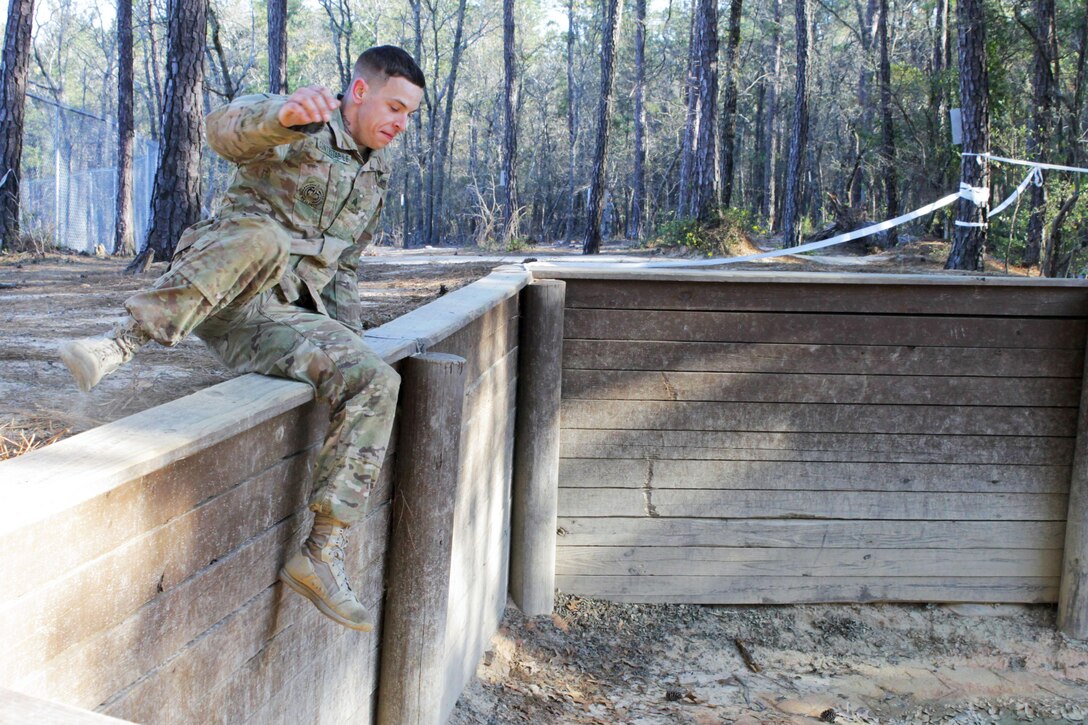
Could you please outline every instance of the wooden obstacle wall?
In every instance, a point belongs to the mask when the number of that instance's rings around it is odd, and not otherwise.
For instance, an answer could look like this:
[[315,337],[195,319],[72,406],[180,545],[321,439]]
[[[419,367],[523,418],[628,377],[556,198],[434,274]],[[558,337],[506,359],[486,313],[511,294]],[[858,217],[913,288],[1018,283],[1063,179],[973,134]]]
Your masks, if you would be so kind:
[[534,276],[562,278],[567,282],[556,585],[565,592],[626,601],[728,603],[862,601],[1057,602],[1084,360],[1088,291],[1083,282],[876,275],[583,271],[533,266]]
[[[371,634],[353,632],[324,619],[307,601],[277,584],[277,570],[299,543],[310,521],[305,506],[314,458],[328,418],[303,385],[249,374],[0,464],[0,487],[6,499],[0,518],[0,679],[14,694],[0,701],[26,707],[27,696],[142,723],[368,723],[374,719],[382,624]],[[530,276],[521,269],[501,271],[368,333],[369,343],[392,364],[422,349],[465,357],[466,376],[444,662],[444,681],[425,685],[441,689],[442,720],[453,706],[501,618],[506,599],[519,292]],[[405,454],[396,435],[366,521],[353,528],[346,559],[361,597],[376,613],[381,611],[396,456]]]

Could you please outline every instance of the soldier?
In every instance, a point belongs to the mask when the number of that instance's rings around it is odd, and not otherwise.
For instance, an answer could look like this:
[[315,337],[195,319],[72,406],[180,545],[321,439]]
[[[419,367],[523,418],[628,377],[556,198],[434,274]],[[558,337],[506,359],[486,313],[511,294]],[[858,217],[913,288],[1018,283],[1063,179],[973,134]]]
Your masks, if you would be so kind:
[[170,347],[194,332],[234,371],[263,373],[307,382],[331,409],[330,428],[318,457],[310,508],[315,512],[312,530],[301,548],[280,571],[281,581],[313,602],[324,615],[349,628],[370,632],[374,620],[350,588],[344,569],[343,550],[346,529],[366,515],[367,500],[378,478],[391,430],[399,384],[399,375],[364,343],[357,277],[358,257],[376,229],[390,170],[383,149],[401,133],[422,99],[425,79],[416,62],[402,49],[384,45],[366,50],[357,60],[350,85],[338,98],[322,87],[304,87],[287,96],[259,95],[241,97],[207,116],[208,145],[238,167],[216,215],[184,231],[168,271],[148,288],[125,301],[128,314],[105,335],[66,342],[60,353],[81,390],[87,391],[151,340]]

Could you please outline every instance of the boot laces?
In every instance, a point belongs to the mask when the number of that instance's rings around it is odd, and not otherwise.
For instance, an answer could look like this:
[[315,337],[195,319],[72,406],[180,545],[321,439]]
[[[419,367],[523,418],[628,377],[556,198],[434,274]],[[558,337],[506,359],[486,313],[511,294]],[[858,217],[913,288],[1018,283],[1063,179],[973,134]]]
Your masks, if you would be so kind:
[[341,591],[351,591],[347,578],[344,562],[344,548],[346,537],[346,530],[335,526],[328,538],[325,548],[334,561],[330,563],[330,569],[337,584]]

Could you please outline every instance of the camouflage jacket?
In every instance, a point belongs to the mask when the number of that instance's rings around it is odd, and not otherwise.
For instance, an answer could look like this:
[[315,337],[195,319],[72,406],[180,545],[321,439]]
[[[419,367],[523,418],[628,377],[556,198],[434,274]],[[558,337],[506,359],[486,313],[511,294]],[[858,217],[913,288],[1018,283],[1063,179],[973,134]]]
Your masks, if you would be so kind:
[[286,97],[263,94],[240,97],[207,117],[207,140],[212,149],[237,165],[234,179],[219,203],[216,217],[258,213],[277,221],[292,240],[290,263],[278,285],[277,293],[284,302],[296,302],[305,290],[318,312],[329,315],[361,334],[362,327],[357,278],[357,267],[361,251],[368,245],[377,226],[388,181],[389,166],[384,153],[359,147],[344,128],[340,112],[334,112],[330,123],[286,128],[276,119]]

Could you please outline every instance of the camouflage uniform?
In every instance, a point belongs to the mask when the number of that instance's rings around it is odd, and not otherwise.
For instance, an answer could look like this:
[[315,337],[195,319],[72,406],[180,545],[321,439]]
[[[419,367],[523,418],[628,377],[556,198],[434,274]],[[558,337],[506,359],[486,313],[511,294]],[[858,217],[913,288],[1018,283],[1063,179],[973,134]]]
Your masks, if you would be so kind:
[[329,123],[284,129],[276,117],[286,99],[275,95],[244,96],[208,115],[207,141],[217,153],[237,164],[236,175],[215,216],[192,226],[181,237],[169,270],[149,288],[125,301],[130,314],[155,341],[171,346],[193,331],[236,372],[257,372],[308,382],[333,411],[328,436],[319,454],[311,509],[351,525],[366,513],[367,499],[377,479],[391,432],[400,376],[363,342],[357,275],[358,257],[373,235],[388,182],[388,166],[383,154],[358,147],[345,130],[338,111]]

